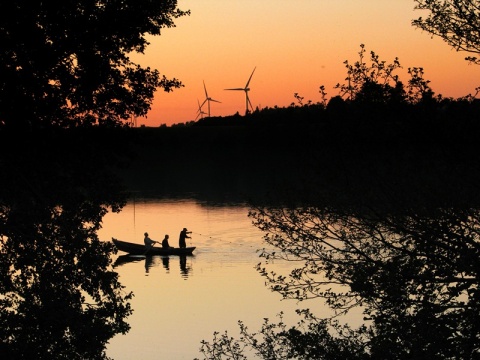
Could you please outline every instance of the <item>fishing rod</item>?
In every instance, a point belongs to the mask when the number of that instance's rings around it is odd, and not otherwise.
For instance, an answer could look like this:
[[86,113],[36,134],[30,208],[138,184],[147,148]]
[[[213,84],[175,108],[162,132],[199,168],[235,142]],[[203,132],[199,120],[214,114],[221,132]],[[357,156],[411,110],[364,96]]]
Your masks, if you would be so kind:
[[217,240],[221,241],[222,239],[218,237],[212,237],[212,236],[199,233],[195,232],[190,232],[193,234],[199,235],[205,237],[206,237],[213,240]]
[[207,237],[209,238],[213,238],[210,236],[206,235],[195,232],[190,232],[193,234],[194,234]]

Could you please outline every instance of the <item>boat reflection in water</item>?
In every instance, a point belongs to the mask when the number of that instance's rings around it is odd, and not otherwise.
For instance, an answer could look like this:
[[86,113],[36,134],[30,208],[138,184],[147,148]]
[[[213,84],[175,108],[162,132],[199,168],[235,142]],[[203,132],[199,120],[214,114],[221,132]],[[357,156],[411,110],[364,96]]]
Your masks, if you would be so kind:
[[[145,272],[147,276],[151,269],[156,267],[160,267],[160,263],[168,274],[170,271],[170,256],[151,255],[153,256],[137,255],[125,254],[117,257],[113,264],[114,269],[115,268],[127,265],[133,263],[144,262]],[[179,261],[180,275],[186,279],[189,275],[192,269],[191,264],[187,264],[187,257],[185,254],[180,256],[174,256],[174,261]],[[188,257],[193,257],[193,255],[189,255]]]
[[123,265],[128,263],[137,262],[144,260],[145,260],[146,257],[144,256],[134,256],[127,254],[126,255],[122,255],[118,256],[118,257],[113,264],[114,269],[115,268]]
[[169,264],[169,260],[170,260],[169,256],[163,256],[162,259],[163,266],[167,271],[168,273],[170,269]]

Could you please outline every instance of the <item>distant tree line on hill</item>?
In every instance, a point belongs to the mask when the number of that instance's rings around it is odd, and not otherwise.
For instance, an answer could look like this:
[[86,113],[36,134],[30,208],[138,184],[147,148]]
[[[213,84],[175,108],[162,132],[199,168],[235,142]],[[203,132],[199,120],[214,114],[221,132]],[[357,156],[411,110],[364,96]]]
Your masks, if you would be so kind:
[[475,93],[458,98],[445,97],[440,94],[436,95],[430,85],[430,81],[424,78],[424,69],[420,67],[408,68],[409,79],[405,84],[394,71],[402,67],[397,57],[390,65],[385,61],[381,60],[375,52],[371,51],[369,61],[366,60],[366,50],[364,44],[360,45],[359,59],[352,64],[345,60],[347,75],[343,84],[338,83],[335,87],[340,93],[328,99],[323,84],[319,89],[321,96],[321,101],[315,103],[310,100],[305,102],[303,97],[297,93],[293,94],[296,100],[289,107],[268,107],[256,110],[245,116],[237,114],[224,117],[209,117],[185,124],[186,126],[239,125],[281,125],[318,124],[336,122],[348,123],[383,122],[389,121],[402,122],[441,121],[473,121],[480,110],[480,100],[476,98],[480,91],[480,87],[475,88]]

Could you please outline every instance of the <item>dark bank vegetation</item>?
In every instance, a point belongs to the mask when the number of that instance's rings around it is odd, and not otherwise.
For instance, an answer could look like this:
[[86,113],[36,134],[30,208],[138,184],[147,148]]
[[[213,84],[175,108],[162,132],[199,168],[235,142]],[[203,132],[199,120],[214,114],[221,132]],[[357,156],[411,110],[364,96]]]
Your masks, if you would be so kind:
[[323,101],[319,103],[305,101],[296,93],[297,102],[286,108],[269,108],[255,111],[245,116],[205,118],[184,127],[134,129],[140,155],[125,177],[130,188],[152,195],[163,194],[195,193],[199,197],[210,198],[214,195],[235,201],[264,200],[279,201],[279,190],[294,192],[296,201],[339,203],[374,201],[400,204],[406,202],[426,203],[438,206],[467,203],[478,204],[476,181],[479,175],[477,141],[479,130],[480,103],[475,93],[456,99],[436,95],[425,78],[423,69],[417,68],[409,69],[410,78],[404,83],[394,72],[401,66],[397,58],[391,65],[381,60],[373,51],[367,60],[362,44],[358,60],[352,64],[346,61],[347,77],[344,84],[337,85],[338,95],[327,101],[325,89],[321,87]]
[[89,359],[104,359],[106,343],[116,334],[125,333],[130,329],[126,319],[132,311],[129,301],[133,295],[119,283],[117,274],[112,271],[110,254],[117,252],[112,245],[98,238],[97,233],[103,217],[108,210],[119,211],[126,201],[121,192],[124,186],[112,174],[112,168],[123,161],[120,156],[116,162],[108,149],[115,145],[96,132],[67,132],[38,131],[16,137],[0,135],[1,141],[10,145],[1,156],[0,199],[0,259],[0,310],[0,351],[4,359],[56,359],[60,358]]
[[107,359],[106,346],[112,337],[129,331],[128,317],[132,312],[130,301],[133,295],[119,282],[118,275],[112,268],[112,254],[117,253],[113,245],[98,238],[97,232],[107,211],[120,211],[126,201],[125,187],[113,171],[129,162],[131,137],[120,127],[133,116],[145,114],[150,107],[154,91],[159,88],[169,91],[182,84],[176,79],[168,79],[155,70],[141,67],[130,60],[130,52],[143,52],[147,45],[146,34],[159,35],[162,28],[174,26],[174,19],[187,14],[177,8],[177,1],[87,1],[77,2],[38,2],[10,1],[0,3],[0,139],[2,146],[0,162],[0,352],[2,359]]

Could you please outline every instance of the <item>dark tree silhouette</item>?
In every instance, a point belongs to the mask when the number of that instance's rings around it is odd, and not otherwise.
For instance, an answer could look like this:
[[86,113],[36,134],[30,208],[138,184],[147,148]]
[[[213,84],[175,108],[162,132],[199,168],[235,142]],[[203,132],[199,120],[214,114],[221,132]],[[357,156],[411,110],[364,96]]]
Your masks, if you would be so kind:
[[[421,17],[412,21],[413,25],[429,33],[434,36],[439,36],[449,45],[458,51],[463,51],[479,55],[480,51],[480,2],[476,0],[415,0],[417,10],[427,10],[431,13],[425,18]],[[465,58],[466,59],[480,65],[480,60],[475,56]]]
[[[477,210],[446,209],[438,210],[433,214],[421,214],[416,211],[402,211],[397,214],[378,212],[369,209],[364,213],[306,207],[293,210],[259,209],[250,213],[255,224],[266,233],[265,241],[280,251],[263,253],[267,259],[279,257],[301,260],[304,265],[295,270],[287,277],[270,274],[263,268],[258,268],[276,290],[286,297],[301,300],[318,297],[325,299],[327,304],[340,313],[360,304],[364,309],[364,313],[372,322],[371,346],[374,353],[393,352],[382,354],[383,358],[392,358],[399,354],[416,354],[435,359],[450,354],[462,354],[461,358],[467,358],[480,348],[477,310],[480,304],[477,288],[480,280],[480,275],[477,260],[480,254],[479,221],[480,217]],[[343,291],[334,291],[335,284],[347,285]]]
[[[117,252],[109,242],[100,241],[96,233],[101,226],[102,219],[108,210],[118,211],[124,204],[121,184],[112,177],[112,167],[116,163],[108,149],[114,148],[115,140],[101,129],[79,130],[72,132],[63,130],[57,133],[40,131],[15,138],[7,156],[0,157],[3,171],[0,180],[0,322],[0,353],[7,359],[102,359],[107,341],[116,334],[128,332],[129,326],[125,320],[131,312],[129,301],[132,295],[124,290],[111,266],[110,254]],[[2,144],[7,140],[1,135]]]
[[410,76],[406,90],[403,83],[395,73],[401,66],[398,58],[395,58],[392,63],[388,63],[380,58],[374,51],[370,51],[370,57],[369,61],[365,58],[366,52],[365,45],[361,43],[358,55],[359,59],[352,64],[347,59],[344,63],[347,71],[347,76],[343,84],[338,83],[335,87],[340,92],[339,96],[357,104],[370,105],[378,105],[380,104],[392,106],[407,102],[411,104],[416,104],[433,98],[434,94],[429,85],[429,80],[424,79],[424,69],[419,67],[409,68],[408,72]]
[[251,350],[264,359],[296,358],[301,359],[468,359],[477,358],[480,350],[480,294],[478,290],[480,275],[478,260],[480,254],[479,223],[480,216],[477,210],[442,209],[428,215],[417,210],[388,213],[374,211],[370,208],[363,212],[313,207],[298,207],[294,209],[265,207],[253,209],[250,213],[255,225],[265,233],[265,240],[274,250],[264,250],[262,255],[267,261],[283,259],[301,264],[288,275],[269,272],[260,263],[258,269],[266,278],[271,288],[287,298],[303,301],[307,299],[320,298],[339,316],[359,306],[365,317],[365,324],[357,329],[342,325],[333,318],[319,319],[304,310],[305,319],[289,329],[280,321],[277,325],[266,320],[260,331],[252,333],[240,322],[241,338],[237,339],[215,333],[213,342],[202,342],[202,351],[207,359],[227,359],[233,352],[239,359]]
[[106,359],[105,346],[114,335],[130,330],[126,320],[132,310],[129,301],[133,294],[125,291],[112,267],[111,256],[116,250],[113,245],[98,238],[97,232],[107,211],[119,211],[125,203],[125,193],[116,171],[129,160],[131,129],[120,126],[133,115],[146,115],[157,86],[167,91],[182,85],[177,79],[168,79],[157,71],[134,64],[129,59],[130,52],[143,52],[147,45],[146,35],[159,35],[162,28],[174,26],[173,20],[188,13],[177,9],[177,1],[94,1],[39,2],[11,1],[0,4],[0,141],[4,146],[0,158],[2,173],[0,181],[0,355],[6,359]]
[[397,75],[394,74],[395,70],[401,67],[399,60],[396,57],[391,64],[387,64],[386,61],[380,60],[379,56],[373,51],[370,52],[370,64],[366,63],[365,56],[366,50],[364,44],[360,44],[359,59],[351,65],[347,59],[344,63],[347,70],[346,84],[338,84],[334,87],[340,90],[340,96],[346,97],[350,100],[355,100],[358,96],[363,97],[369,97],[369,100],[375,102],[383,102],[386,95],[388,95],[388,89],[395,87],[399,80]]
[[[283,313],[279,314],[279,323],[272,323],[266,318],[261,328],[257,333],[252,333],[243,322],[239,321],[241,339],[236,339],[228,335],[228,331],[222,334],[215,332],[212,342],[202,341],[200,350],[206,360],[225,360],[229,359],[244,360],[249,359],[252,352],[260,359],[277,360],[289,359],[308,360],[318,359],[331,360],[368,360],[369,356],[364,344],[363,331],[354,332],[347,326],[343,326],[333,321],[318,319],[306,309],[297,312],[304,318],[298,322],[297,326],[288,328],[283,322]],[[329,330],[333,327],[338,331],[338,336],[332,336]]]
[[173,19],[189,13],[177,9],[177,0],[151,1],[138,0],[116,1],[88,1],[40,2],[10,1],[0,4],[0,41],[2,48],[0,55],[0,125],[19,126],[46,126],[51,125],[74,126],[98,123],[120,123],[134,116],[145,115],[150,107],[154,91],[159,87],[169,91],[182,85],[178,79],[168,79],[156,70],[140,67],[129,59],[130,52],[143,52],[148,44],[145,35],[159,35],[162,28],[174,26]]

